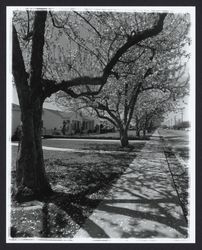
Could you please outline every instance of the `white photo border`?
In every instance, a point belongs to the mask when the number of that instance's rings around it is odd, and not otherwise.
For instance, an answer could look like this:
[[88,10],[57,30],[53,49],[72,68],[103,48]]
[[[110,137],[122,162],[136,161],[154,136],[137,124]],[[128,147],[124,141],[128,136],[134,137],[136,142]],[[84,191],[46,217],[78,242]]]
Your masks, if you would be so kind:
[[[195,75],[196,71],[195,59],[196,52],[195,50],[196,46],[195,35],[196,29],[195,17],[196,7],[194,6],[120,6],[73,6],[69,7],[65,6],[7,6],[6,9],[6,84],[6,97],[7,101],[6,106],[6,177],[6,205],[7,209],[6,218],[6,242],[9,243],[125,243],[166,243],[195,243],[195,227],[196,229],[195,206],[196,203],[195,198],[196,191],[195,180],[195,106],[195,95],[196,77]],[[189,216],[189,236],[185,239],[165,239],[161,238],[149,239],[99,239],[90,239],[84,238],[78,239],[57,238],[59,239],[51,238],[10,238],[10,227],[11,223],[10,219],[11,207],[11,136],[11,119],[12,115],[11,110],[12,106],[12,13],[16,10],[56,10],[71,11],[75,10],[80,11],[105,11],[128,12],[149,12],[153,11],[158,12],[185,13],[189,13],[191,18],[191,23],[190,34],[192,42],[190,48],[191,53],[190,66],[190,83],[189,114],[189,121],[191,122],[190,141],[190,149],[189,170],[190,184],[189,193],[190,197]]]

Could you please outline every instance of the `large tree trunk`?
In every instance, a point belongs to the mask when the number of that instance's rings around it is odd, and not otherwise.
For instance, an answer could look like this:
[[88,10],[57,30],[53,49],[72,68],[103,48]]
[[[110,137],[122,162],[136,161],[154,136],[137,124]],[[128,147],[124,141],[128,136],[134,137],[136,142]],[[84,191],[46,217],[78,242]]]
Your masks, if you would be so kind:
[[128,132],[127,129],[120,129],[120,139],[122,147],[125,147],[129,146],[128,136]]
[[35,103],[25,108],[21,107],[22,129],[22,136],[21,141],[19,147],[17,160],[16,165],[16,198],[19,200],[31,199],[39,197],[43,194],[43,196],[51,192],[51,188],[46,176],[45,171],[44,163],[42,146],[41,137],[41,127],[42,109],[42,105],[39,99]]
[[21,111],[22,131],[22,138],[19,147],[16,168],[16,197],[18,200],[31,199],[44,195],[50,192],[51,188],[46,177],[45,172],[42,147],[41,138],[41,125],[43,97],[43,90],[41,82],[41,77],[43,62],[43,54],[44,38],[46,17],[47,13],[44,11],[36,11],[34,21],[32,39],[32,48],[30,66],[30,74],[26,73],[24,62],[16,29],[13,25],[13,56],[12,63],[13,61],[12,69],[15,82],[17,89]]

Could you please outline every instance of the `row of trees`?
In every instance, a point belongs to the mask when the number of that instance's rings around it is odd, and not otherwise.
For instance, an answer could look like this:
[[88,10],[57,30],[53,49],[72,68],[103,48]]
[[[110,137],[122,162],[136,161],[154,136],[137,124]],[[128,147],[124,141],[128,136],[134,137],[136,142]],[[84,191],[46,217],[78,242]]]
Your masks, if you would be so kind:
[[[190,127],[190,122],[188,121],[178,121],[180,122],[176,122],[176,124],[171,127],[174,129],[181,130],[185,129],[189,129]],[[165,127],[164,125],[164,128],[167,128],[168,126]],[[169,128],[171,128],[170,126]]]
[[[17,175],[16,184],[16,194],[18,198],[27,195],[39,195],[51,192],[51,188],[46,176],[44,165],[41,137],[41,123],[43,102],[54,93],[64,102],[69,99],[76,98],[85,105],[93,109],[98,117],[108,120],[120,130],[120,137],[123,147],[128,145],[127,131],[133,118],[140,117],[141,111],[136,108],[143,98],[145,94],[162,101],[167,99],[174,100],[187,93],[188,78],[185,73],[186,63],[189,57],[186,48],[190,42],[188,33],[190,23],[189,16],[185,14],[159,13],[126,13],[104,12],[85,12],[15,11],[13,17],[13,33],[12,66],[13,78],[16,86],[21,110],[22,130],[22,138],[18,154],[16,170]],[[160,114],[162,109],[152,104],[152,108],[148,113]],[[143,117],[145,121],[149,120],[147,115]]]
[[141,95],[137,102],[134,114],[134,118],[133,119],[135,124],[136,134],[138,136],[140,136],[140,132],[142,129],[144,137],[146,135],[146,131],[150,132],[156,128],[160,126],[161,123],[164,119],[164,117],[166,113],[171,111],[175,108],[177,104],[176,102],[171,99],[169,95],[167,96],[161,94],[161,91],[160,93],[152,91],[148,91],[152,93],[145,93]]

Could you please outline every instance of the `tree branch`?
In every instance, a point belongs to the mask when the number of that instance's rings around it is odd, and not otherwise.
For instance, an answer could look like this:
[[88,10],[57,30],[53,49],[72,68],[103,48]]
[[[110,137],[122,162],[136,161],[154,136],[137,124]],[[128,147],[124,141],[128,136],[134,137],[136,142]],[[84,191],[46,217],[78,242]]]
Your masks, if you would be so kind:
[[108,49],[107,55],[108,61],[110,56],[110,51],[114,42],[115,42],[118,35],[119,34],[115,33],[115,37],[113,38],[111,43],[110,44],[110,45]]
[[155,55],[156,49],[150,46],[138,43],[137,46],[141,47],[142,48],[150,49],[152,53],[152,56],[150,58],[151,61],[153,59]]
[[32,96],[33,100],[36,97],[41,96],[42,92],[41,78],[42,74],[43,58],[44,36],[45,30],[45,24],[47,15],[47,11],[36,11],[35,14],[34,25],[33,29],[32,46],[31,56],[30,67],[30,75],[28,83],[30,85],[32,92]]
[[[19,42],[17,34],[17,32],[14,25],[13,26],[12,35],[13,39],[12,46],[12,72],[18,89],[18,84],[19,86],[19,87],[23,85],[27,85],[27,81],[24,80],[27,80],[27,74],[26,72],[23,58],[22,53]],[[24,79],[23,81],[21,80]]]
[[27,23],[28,23],[27,26],[27,33],[22,39],[26,41],[29,41],[31,38],[33,34],[33,33],[34,32],[30,31],[30,19],[29,12],[27,9],[26,13],[27,11],[27,20],[28,18]]
[[[104,85],[104,81],[103,81],[102,77],[96,77],[92,78],[88,77],[80,77],[67,81],[63,81],[60,83],[56,83],[55,81],[43,79],[42,81],[43,89],[43,98],[45,98],[51,96],[51,94],[55,93],[59,91],[63,91],[75,98],[77,98],[83,96],[90,96],[99,94],[102,89]],[[86,85],[99,86],[98,90],[92,91],[89,89],[88,91],[79,93],[74,92],[71,88],[73,87],[80,86],[88,86]]]
[[[89,52],[96,57],[101,66],[104,67],[106,65],[103,60],[100,59],[102,58],[104,59],[102,55],[99,52],[99,55],[95,53],[95,52],[85,45],[83,45],[83,42],[82,44],[80,40],[79,42],[75,39],[79,39],[75,34],[73,35],[77,38],[74,38],[69,34],[70,33],[65,31],[65,33],[74,43],[78,45],[78,47],[80,47]],[[72,33],[74,33],[73,29],[69,24],[69,26],[72,31]],[[100,58],[99,56],[100,54]]]
[[135,63],[145,52],[145,50],[143,50],[136,58],[129,60],[125,61],[120,59],[118,61],[125,64]]
[[106,111],[118,124],[120,121],[112,112],[114,112],[108,108],[110,107],[103,105],[102,103],[98,103],[97,101],[98,106],[97,109]]
[[156,36],[157,35],[162,31],[163,27],[164,20],[167,14],[166,13],[162,13],[160,14],[159,15],[159,19],[157,23],[153,27],[137,33],[130,39],[120,48],[117,51],[105,68],[104,71],[103,75],[104,77],[108,77],[109,74],[110,76],[111,71],[117,62],[121,57],[129,48],[138,43],[150,37]]
[[94,109],[96,113],[99,118],[107,120],[111,123],[116,127],[117,127],[117,124],[110,118],[106,116],[100,114],[98,110],[99,109],[93,108]]
[[101,39],[102,37],[102,36],[96,28],[84,17],[79,13],[76,11],[73,12],[75,13],[85,21],[97,34]]
[[[127,129],[130,124],[130,122],[132,118],[135,106],[135,104],[136,102],[141,89],[141,87],[143,83],[144,82],[139,82],[137,86],[135,86],[135,88],[133,90],[133,94],[131,99],[129,103],[130,110],[128,119],[126,127],[127,127]],[[146,76],[147,71],[145,74]],[[144,78],[146,78],[145,76]]]
[[51,11],[49,11],[49,15],[50,14],[53,26],[57,28],[64,28],[64,25],[60,25],[56,24],[55,20]]
[[13,32],[12,40],[13,38],[12,47],[12,72],[16,86],[20,107],[25,107],[29,101],[30,91],[27,80],[28,76],[27,72],[26,72],[23,58],[22,53],[19,42],[16,30],[14,24],[13,27],[12,34]]

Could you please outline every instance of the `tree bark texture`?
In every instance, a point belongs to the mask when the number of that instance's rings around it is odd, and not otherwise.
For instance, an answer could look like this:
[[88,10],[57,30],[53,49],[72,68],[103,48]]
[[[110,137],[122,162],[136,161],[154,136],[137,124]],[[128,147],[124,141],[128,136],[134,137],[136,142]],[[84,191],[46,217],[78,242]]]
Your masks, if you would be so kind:
[[39,196],[50,193],[51,192],[51,188],[45,173],[42,145],[41,138],[41,124],[42,106],[39,99],[35,104],[28,109],[21,109],[22,129],[22,136],[21,141],[19,147],[18,155],[16,165],[16,188],[17,186],[16,194],[16,198],[19,200]]
[[121,145],[122,147],[126,147],[129,146],[128,135],[128,130],[126,129],[122,129],[124,128],[120,129],[120,137]]
[[41,136],[41,129],[42,109],[43,101],[42,96],[41,77],[43,58],[44,37],[46,17],[47,13],[43,11],[37,11],[35,14],[32,43],[32,52],[30,66],[30,72],[29,77],[25,70],[24,62],[20,45],[15,27],[13,27],[13,48],[12,69],[18,95],[21,111],[22,133],[21,142],[20,140],[16,165],[16,198],[19,200],[31,199],[51,192],[51,188],[45,173]]

